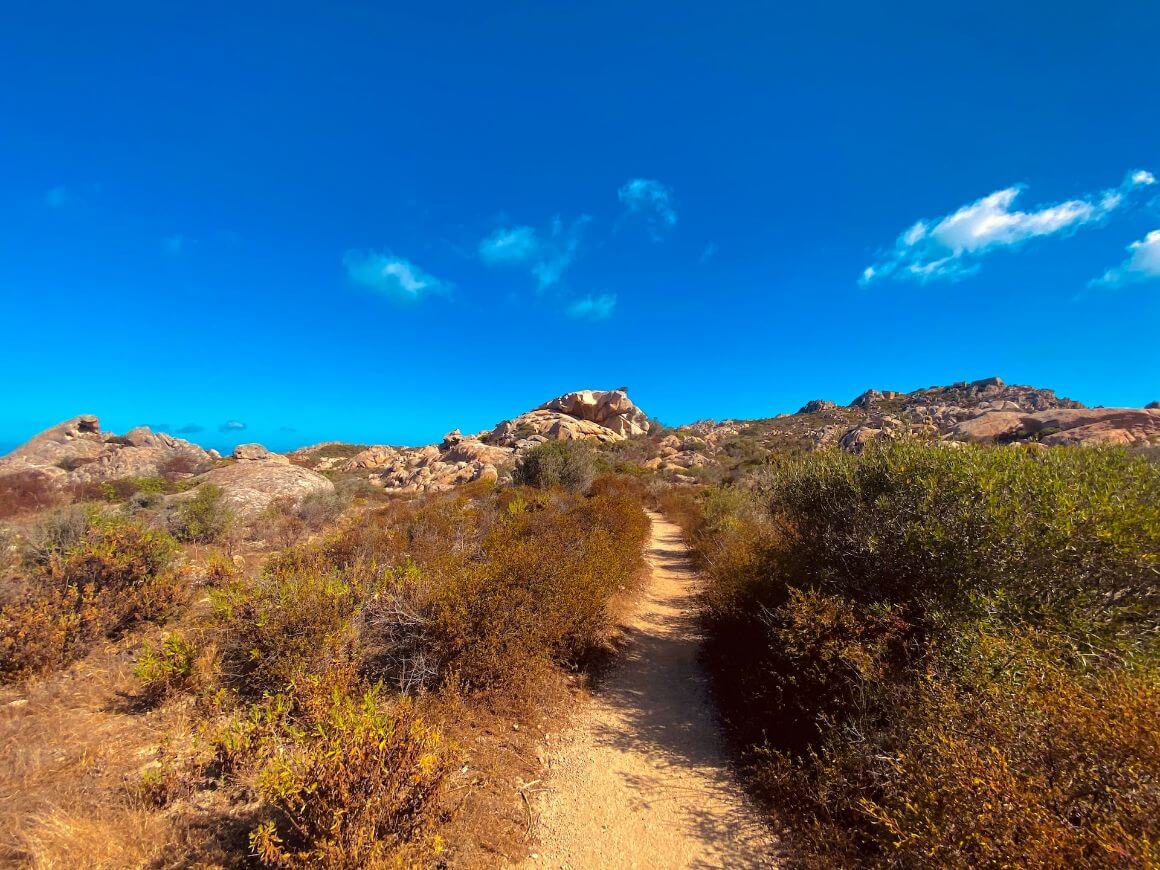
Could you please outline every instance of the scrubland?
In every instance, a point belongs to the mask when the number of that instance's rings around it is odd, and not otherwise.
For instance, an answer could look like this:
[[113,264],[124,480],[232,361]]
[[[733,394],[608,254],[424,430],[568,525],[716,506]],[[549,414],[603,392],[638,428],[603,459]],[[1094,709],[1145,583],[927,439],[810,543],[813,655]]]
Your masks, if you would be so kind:
[[1160,829],[1160,694],[1156,648],[1160,617],[1160,466],[1114,449],[949,448],[904,443],[877,447],[858,456],[825,452],[771,459],[741,486],[674,490],[665,495],[666,510],[683,525],[709,583],[703,607],[716,692],[751,785],[793,840],[798,862],[809,866],[1156,867]]
[[141,866],[493,866],[522,858],[535,846],[530,791],[542,777],[541,751],[559,732],[584,681],[616,648],[615,617],[642,578],[647,501],[682,526],[705,584],[699,604],[712,687],[742,778],[784,838],[781,861],[812,867],[1151,867],[1160,862],[1160,669],[1160,467],[1146,455],[1108,448],[880,443],[859,454],[750,448],[678,477],[646,469],[664,432],[599,447],[553,442],[529,452],[508,484],[473,483],[446,494],[388,496],[344,479],[338,495],[274,506],[255,521],[238,522],[211,488],[183,496],[177,480],[125,480],[52,508],[23,490],[3,550],[0,622],[0,858],[11,864]]
[[[61,509],[30,522],[10,548],[0,635],[0,673],[7,682],[3,750],[8,762],[5,789],[20,799],[0,801],[0,827],[7,861],[47,865],[67,859],[128,865],[413,866],[447,863],[487,866],[526,855],[530,819],[521,784],[538,777],[537,750],[588,668],[611,648],[614,609],[639,580],[648,525],[636,480],[591,474],[591,454],[581,453],[582,484],[540,481],[541,487],[474,485],[446,495],[362,500],[317,523],[318,507],[275,512],[240,530],[209,492],[161,516],[128,496]],[[101,744],[87,745],[86,733],[101,734]]]

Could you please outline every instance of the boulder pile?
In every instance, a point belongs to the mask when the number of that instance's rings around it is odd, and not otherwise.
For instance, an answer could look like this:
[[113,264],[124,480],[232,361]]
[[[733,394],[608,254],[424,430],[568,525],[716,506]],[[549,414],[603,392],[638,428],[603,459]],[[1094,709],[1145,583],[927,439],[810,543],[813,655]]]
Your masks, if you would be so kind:
[[333,483],[314,471],[291,465],[288,457],[270,452],[260,444],[240,444],[226,461],[215,450],[206,450],[193,443],[139,426],[120,436],[102,431],[97,416],[81,415],[45,430],[0,460],[0,477],[19,474],[33,474],[47,486],[64,491],[88,484],[131,478],[165,477],[172,480],[189,480],[188,493],[204,482],[220,486],[225,500],[240,517],[247,518],[263,511],[275,500],[282,499],[294,502],[311,493],[334,492]]
[[0,459],[0,476],[21,473],[32,473],[61,488],[128,477],[149,477],[167,474],[173,476],[191,476],[210,467],[218,457],[215,451],[207,451],[192,443],[163,433],[156,433],[145,427],[134,428],[122,436],[102,432],[97,416],[81,415],[49,428]]
[[623,389],[604,391],[583,390],[562,395],[530,411],[500,423],[490,430],[466,436],[457,429],[447,434],[439,444],[416,448],[377,445],[369,447],[337,466],[341,470],[351,472],[368,470],[372,483],[389,490],[404,493],[445,491],[476,480],[496,480],[509,468],[520,453],[549,440],[591,440],[602,443],[613,443],[634,435],[644,435],[652,428],[648,416],[634,404]]

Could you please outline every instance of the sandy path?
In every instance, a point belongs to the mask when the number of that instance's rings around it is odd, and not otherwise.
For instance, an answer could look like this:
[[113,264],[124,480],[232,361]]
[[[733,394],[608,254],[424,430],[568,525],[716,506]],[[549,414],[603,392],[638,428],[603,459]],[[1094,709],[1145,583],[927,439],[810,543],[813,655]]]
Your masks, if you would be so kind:
[[525,866],[560,868],[746,868],[774,866],[775,840],[747,804],[726,763],[714,715],[697,658],[700,637],[695,615],[696,578],[678,528],[654,513],[648,557],[652,575],[639,609],[627,625],[628,645],[617,666],[602,683],[587,706],[576,713],[574,727],[550,763],[549,786],[538,802],[540,850]]

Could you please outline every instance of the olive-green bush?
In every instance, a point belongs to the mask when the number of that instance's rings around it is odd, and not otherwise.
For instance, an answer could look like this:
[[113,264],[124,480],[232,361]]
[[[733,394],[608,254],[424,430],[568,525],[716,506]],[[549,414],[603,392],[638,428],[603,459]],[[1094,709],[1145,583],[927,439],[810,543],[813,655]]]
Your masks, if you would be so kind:
[[1157,728],[1158,555],[1160,551],[1160,467],[1120,450],[1083,448],[1039,450],[898,444],[869,450],[859,457],[826,452],[770,462],[756,489],[707,491],[696,500],[674,496],[709,582],[705,602],[715,683],[758,788],[798,834],[807,863],[918,866],[1146,866],[1156,861],[1160,813],[1160,739]]
[[572,492],[582,493],[587,491],[596,475],[597,459],[595,452],[586,442],[554,440],[542,443],[523,454],[513,471],[513,479],[516,484],[541,488],[561,487]]

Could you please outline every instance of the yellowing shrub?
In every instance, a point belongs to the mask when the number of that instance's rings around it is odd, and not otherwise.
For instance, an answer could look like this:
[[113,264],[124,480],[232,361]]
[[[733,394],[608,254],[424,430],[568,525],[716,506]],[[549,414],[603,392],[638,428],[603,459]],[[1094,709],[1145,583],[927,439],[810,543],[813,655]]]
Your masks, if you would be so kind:
[[438,731],[423,723],[407,700],[387,702],[375,688],[354,695],[337,690],[329,694],[322,683],[307,693],[294,715],[277,718],[250,741],[243,763],[253,767],[258,795],[274,810],[274,817],[256,828],[250,838],[253,851],[264,865],[341,868],[354,867],[417,866],[436,857],[442,848],[434,827],[438,819],[437,802],[455,757]]
[[186,596],[186,587],[170,567],[177,547],[168,535],[122,520],[93,515],[80,530],[41,550],[22,587],[0,609],[0,676],[10,679],[56,668],[84,654],[98,637],[113,636],[139,621],[161,619]]

